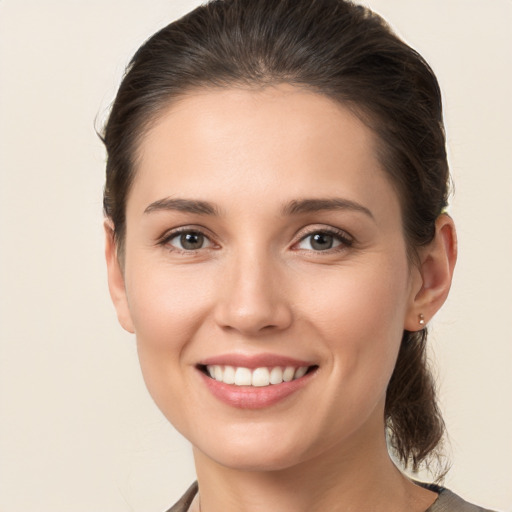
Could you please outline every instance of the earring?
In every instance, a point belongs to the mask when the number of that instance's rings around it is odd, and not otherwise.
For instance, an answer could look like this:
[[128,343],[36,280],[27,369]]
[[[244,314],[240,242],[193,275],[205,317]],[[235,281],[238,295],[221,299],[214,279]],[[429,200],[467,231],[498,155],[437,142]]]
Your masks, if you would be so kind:
[[419,323],[423,328],[425,325],[425,321],[424,316],[421,312],[419,315]]

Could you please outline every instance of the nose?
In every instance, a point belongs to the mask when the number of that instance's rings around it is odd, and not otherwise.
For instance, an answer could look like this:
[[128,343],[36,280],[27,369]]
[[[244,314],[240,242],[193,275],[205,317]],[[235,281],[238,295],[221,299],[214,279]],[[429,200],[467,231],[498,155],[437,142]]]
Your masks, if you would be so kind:
[[273,261],[268,255],[251,253],[243,257],[240,253],[226,265],[223,282],[217,284],[221,290],[220,296],[215,308],[215,321],[222,329],[236,331],[246,336],[258,336],[286,329],[292,322],[292,312],[283,279],[278,262]]

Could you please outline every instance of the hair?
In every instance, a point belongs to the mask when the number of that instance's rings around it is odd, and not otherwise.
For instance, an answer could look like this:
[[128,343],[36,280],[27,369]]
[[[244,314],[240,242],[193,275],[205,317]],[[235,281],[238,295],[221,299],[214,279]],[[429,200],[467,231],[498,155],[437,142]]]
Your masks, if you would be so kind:
[[[435,234],[435,221],[447,204],[449,179],[442,114],[441,93],[434,73],[422,57],[395,35],[383,19],[368,9],[345,0],[212,0],[162,29],[145,42],[132,58],[113,104],[102,138],[107,150],[106,181],[104,193],[104,213],[113,223],[116,242],[122,256],[126,226],[125,214],[127,198],[136,172],[138,146],[146,132],[174,100],[197,89],[235,87],[262,87],[286,83],[322,94],[350,108],[376,134],[378,159],[396,190],[401,204],[403,229],[409,255],[414,259],[418,248],[431,242]],[[395,369],[388,386],[385,407],[385,418],[389,446],[405,468],[410,467],[414,471],[440,454],[438,450],[444,433],[444,424],[436,402],[435,387],[426,360],[426,329],[416,332],[404,332]]]

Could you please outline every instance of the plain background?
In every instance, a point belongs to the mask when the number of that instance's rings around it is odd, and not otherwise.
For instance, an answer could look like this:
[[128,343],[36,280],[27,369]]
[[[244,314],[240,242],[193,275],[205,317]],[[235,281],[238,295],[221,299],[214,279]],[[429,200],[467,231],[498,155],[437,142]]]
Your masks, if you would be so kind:
[[[101,126],[125,65],[135,50],[154,31],[199,3],[195,0],[0,0],[0,229],[0,341],[0,512],[162,511],[169,507],[195,478],[189,447],[160,414],[145,391],[138,367],[133,338],[118,327],[107,289],[104,265],[101,202],[105,155],[93,125]],[[387,18],[393,27],[431,63],[441,83],[444,94],[450,163],[457,190],[450,210],[459,228],[460,256],[451,298],[433,323],[431,341],[440,387],[440,396],[451,440],[448,451],[453,465],[445,483],[467,499],[503,511],[512,511],[512,170],[511,166],[512,8],[511,0],[372,0],[367,2]]]

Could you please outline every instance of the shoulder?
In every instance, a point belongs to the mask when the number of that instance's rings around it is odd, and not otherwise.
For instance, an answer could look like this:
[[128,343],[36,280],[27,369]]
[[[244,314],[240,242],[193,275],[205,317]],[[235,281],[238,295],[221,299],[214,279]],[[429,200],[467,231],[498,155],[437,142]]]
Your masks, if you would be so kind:
[[187,512],[198,490],[198,486],[197,482],[194,482],[180,499],[178,502],[165,512]]
[[[445,488],[431,484],[420,484],[422,486],[438,493],[439,497],[426,512],[495,512],[490,510],[468,503],[459,496]],[[176,504],[166,511],[169,512],[187,512],[197,492],[198,488],[197,482],[194,482]]]
[[494,512],[488,509],[485,509],[479,506],[469,503],[456,494],[445,488],[433,485],[425,485],[423,486],[438,493],[439,497],[426,512]]

